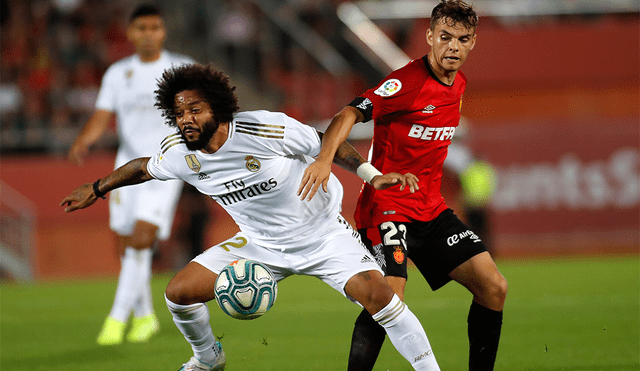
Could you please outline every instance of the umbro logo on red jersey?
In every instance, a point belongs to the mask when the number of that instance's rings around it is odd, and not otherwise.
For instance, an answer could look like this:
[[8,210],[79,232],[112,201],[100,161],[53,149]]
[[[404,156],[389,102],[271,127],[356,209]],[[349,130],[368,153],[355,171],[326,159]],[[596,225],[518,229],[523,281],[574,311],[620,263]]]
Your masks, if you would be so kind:
[[432,105],[429,105],[423,109],[422,112],[423,113],[433,113],[433,109],[434,111],[436,107]]

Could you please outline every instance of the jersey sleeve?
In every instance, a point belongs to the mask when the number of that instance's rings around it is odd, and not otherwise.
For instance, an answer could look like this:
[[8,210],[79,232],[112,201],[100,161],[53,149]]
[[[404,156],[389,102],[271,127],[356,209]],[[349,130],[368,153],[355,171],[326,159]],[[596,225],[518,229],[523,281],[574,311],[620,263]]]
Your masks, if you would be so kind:
[[366,91],[360,96],[353,100],[349,105],[358,109],[362,112],[365,117],[364,121],[375,120],[383,116],[393,113],[400,113],[409,110],[424,84],[418,64],[423,62],[420,60],[414,60],[407,65],[391,73],[375,87]]
[[108,68],[104,75],[102,79],[101,85],[95,106],[96,110],[104,110],[114,112],[116,108],[117,87],[116,68],[112,67]]
[[147,164],[147,170],[150,175],[156,179],[160,180],[164,180],[177,179],[178,177],[170,166],[170,162],[161,149],[155,155],[151,157]]
[[284,115],[285,131],[283,151],[286,155],[299,155],[301,154],[315,157],[319,154],[321,146],[321,141],[316,129],[308,125],[306,125],[288,116]]

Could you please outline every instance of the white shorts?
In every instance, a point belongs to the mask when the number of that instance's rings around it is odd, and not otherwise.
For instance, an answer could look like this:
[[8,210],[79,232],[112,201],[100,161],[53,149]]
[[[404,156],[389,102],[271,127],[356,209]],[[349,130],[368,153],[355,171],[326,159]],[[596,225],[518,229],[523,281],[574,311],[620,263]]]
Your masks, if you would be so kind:
[[137,221],[144,221],[158,226],[157,238],[164,241],[169,238],[178,201],[180,197],[183,184],[181,180],[160,181],[155,179],[141,184],[119,188],[110,192],[109,198],[110,228],[120,235],[129,236],[133,233],[134,227]]
[[371,270],[382,271],[361,241],[358,233],[340,215],[321,238],[314,241],[309,241],[294,252],[287,252],[287,250],[268,248],[254,242],[242,232],[237,233],[234,237],[210,248],[192,260],[217,274],[228,264],[239,259],[252,259],[263,263],[271,269],[278,281],[292,275],[305,275],[317,277],[354,302],[356,302],[343,291],[348,280],[358,273]]

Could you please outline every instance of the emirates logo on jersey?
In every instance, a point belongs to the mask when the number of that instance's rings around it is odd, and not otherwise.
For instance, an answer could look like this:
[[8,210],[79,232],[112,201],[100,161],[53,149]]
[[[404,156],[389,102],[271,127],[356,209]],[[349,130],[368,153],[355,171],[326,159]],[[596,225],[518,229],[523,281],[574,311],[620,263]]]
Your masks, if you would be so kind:
[[233,181],[225,184],[225,187],[231,191],[227,193],[219,195],[210,195],[210,197],[217,201],[220,204],[224,206],[229,206],[242,201],[263,195],[272,190],[278,185],[277,181],[273,178],[268,179],[270,180],[251,185],[245,187],[244,181]]

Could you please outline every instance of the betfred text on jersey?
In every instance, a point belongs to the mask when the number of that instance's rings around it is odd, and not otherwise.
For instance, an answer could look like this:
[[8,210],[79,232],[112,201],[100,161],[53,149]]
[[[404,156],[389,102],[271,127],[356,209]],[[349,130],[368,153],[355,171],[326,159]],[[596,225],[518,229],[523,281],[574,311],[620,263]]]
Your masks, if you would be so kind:
[[413,124],[408,134],[409,137],[415,138],[419,138],[423,140],[450,140],[454,137],[455,127],[427,127],[417,124]]
[[[220,203],[224,205],[230,205],[247,199],[253,197],[260,195],[271,190],[277,186],[277,181],[272,178],[267,181],[251,185],[245,188],[240,188],[234,191],[221,195],[211,195],[210,197]],[[240,183],[244,186],[244,182]]]

